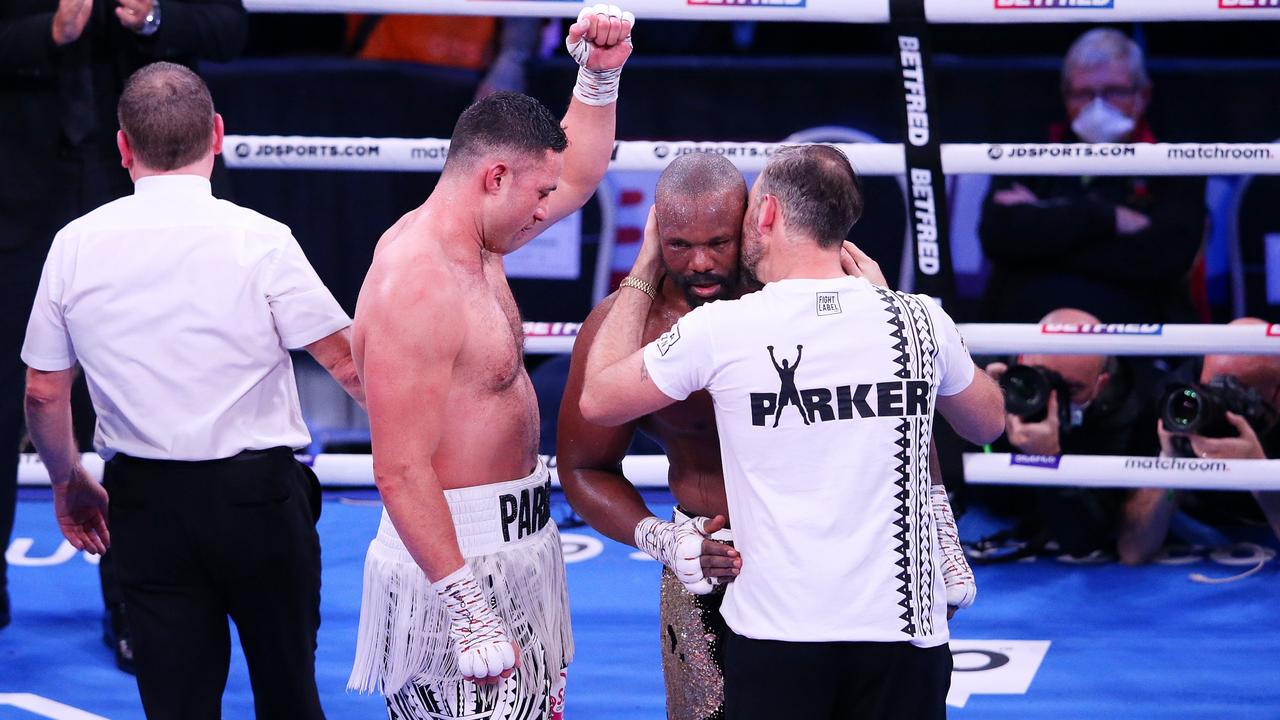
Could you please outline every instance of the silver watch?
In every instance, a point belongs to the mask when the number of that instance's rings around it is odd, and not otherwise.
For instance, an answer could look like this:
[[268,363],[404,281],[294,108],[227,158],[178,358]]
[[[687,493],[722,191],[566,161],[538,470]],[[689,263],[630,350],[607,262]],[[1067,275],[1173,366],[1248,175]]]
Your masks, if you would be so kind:
[[144,23],[137,33],[143,36],[150,36],[157,32],[159,28],[161,20],[161,13],[159,0],[153,0],[150,12],[144,19]]

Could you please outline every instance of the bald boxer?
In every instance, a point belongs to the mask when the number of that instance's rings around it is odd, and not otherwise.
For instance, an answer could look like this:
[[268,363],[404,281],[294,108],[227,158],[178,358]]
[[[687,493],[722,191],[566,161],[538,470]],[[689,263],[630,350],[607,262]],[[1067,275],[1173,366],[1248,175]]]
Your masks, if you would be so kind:
[[[1161,488],[1143,488],[1135,491],[1124,508],[1124,522],[1118,544],[1120,559],[1127,564],[1138,564],[1149,561],[1163,546],[1176,505],[1177,495]],[[1221,376],[1231,376],[1256,392],[1273,409],[1280,408],[1280,357],[1272,355],[1206,355],[1199,379],[1202,384]],[[1202,458],[1239,459],[1275,459],[1277,455],[1274,445],[1277,439],[1275,429],[1262,439],[1246,419],[1229,411],[1226,418],[1237,432],[1236,437],[1214,438],[1193,434],[1187,436],[1193,455]],[[1276,535],[1280,538],[1280,491],[1253,491],[1254,496]],[[1177,457],[1172,438],[1161,422],[1157,429],[1162,457]],[[1256,318],[1239,318],[1229,325],[1265,325],[1266,321]]]
[[[597,306],[586,320],[575,343],[569,379],[561,405],[557,433],[557,472],[570,504],[596,530],[617,541],[636,546],[664,564],[660,593],[661,643],[668,715],[671,720],[700,720],[722,716],[724,695],[722,645],[727,629],[719,611],[724,595],[722,586],[739,572],[741,564],[725,520],[728,511],[715,417],[710,396],[704,392],[618,427],[606,427],[586,422],[579,409],[587,357],[600,326],[616,298],[616,293]],[[715,300],[736,298],[759,287],[739,273],[739,248],[748,190],[739,171],[725,157],[700,153],[678,157],[661,174],[655,192],[654,218],[646,234],[656,233],[664,271],[645,322],[643,342],[655,340],[692,309]],[[659,521],[621,471],[621,463],[637,429],[659,441],[670,463],[668,486],[677,503],[672,522]],[[935,513],[941,539],[947,547],[949,603],[968,607],[977,590],[955,533],[955,523],[936,467]],[[885,283],[876,263],[851,244],[846,244],[844,271]],[[688,561],[678,549],[679,543],[700,545],[700,560]]]
[[507,720],[560,717],[565,669],[573,654],[560,542],[549,516],[549,474],[537,456],[539,421],[535,395],[524,366],[521,320],[504,273],[503,257],[588,201],[604,173],[612,153],[619,74],[631,51],[632,17],[611,5],[585,9],[568,33],[567,46],[582,67],[569,109],[561,122],[536,100],[516,93],[496,93],[473,104],[457,121],[443,174],[427,202],[402,218],[381,238],[357,305],[352,351],[360,377],[367,383],[375,479],[385,505],[380,529],[367,554],[357,655],[349,687],[383,692],[391,718],[500,718]]

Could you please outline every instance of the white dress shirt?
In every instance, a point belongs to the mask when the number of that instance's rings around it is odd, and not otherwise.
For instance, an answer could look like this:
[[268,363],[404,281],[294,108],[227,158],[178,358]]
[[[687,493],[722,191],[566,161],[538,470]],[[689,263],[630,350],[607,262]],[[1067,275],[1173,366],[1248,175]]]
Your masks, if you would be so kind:
[[961,392],[972,382],[975,368],[952,320],[928,298],[879,289],[859,277],[792,279],[773,282],[739,300],[711,302],[690,312],[644,350],[644,363],[657,388],[677,401],[705,387],[714,402],[734,544],[742,556],[741,574],[728,586],[721,612],[731,630],[748,638],[791,641],[903,641],[930,648],[948,641],[945,589],[930,504],[929,448],[935,399]]
[[61,371],[81,362],[97,414],[95,446],[106,459],[120,453],[141,458],[195,461],[230,457],[244,450],[306,446],[311,439],[302,419],[289,349],[300,348],[349,326],[351,321],[316,274],[287,227],[248,209],[212,197],[209,180],[195,175],[161,175],[138,179],[134,194],[107,204],[68,224],[55,238],[45,264],[22,352],[23,362],[39,371]]

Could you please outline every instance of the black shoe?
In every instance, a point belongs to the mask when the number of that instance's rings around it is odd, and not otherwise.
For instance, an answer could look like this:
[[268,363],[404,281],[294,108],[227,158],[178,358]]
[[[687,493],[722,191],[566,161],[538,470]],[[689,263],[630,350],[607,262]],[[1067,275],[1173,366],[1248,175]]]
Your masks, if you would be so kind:
[[126,613],[124,605],[118,605],[104,612],[103,621],[103,643],[113,651],[116,666],[122,671],[132,675],[136,674],[134,663],[134,658]]

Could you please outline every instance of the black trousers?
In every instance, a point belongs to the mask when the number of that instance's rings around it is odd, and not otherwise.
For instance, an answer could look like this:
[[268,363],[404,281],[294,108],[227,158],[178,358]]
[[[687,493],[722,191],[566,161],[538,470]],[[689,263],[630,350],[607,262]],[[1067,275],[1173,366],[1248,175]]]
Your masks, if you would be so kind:
[[319,485],[311,471],[296,461],[288,448],[243,453],[230,459],[201,462],[154,461],[117,456],[107,463],[104,481],[110,495],[109,521],[115,566],[129,614],[140,695],[148,719],[200,720],[219,717],[230,657],[229,617],[235,621],[247,661],[258,718],[323,718],[314,675],[316,636],[320,621],[320,549],[315,523],[319,515]]
[[730,632],[725,647],[725,717],[729,720],[775,720],[779,718],[883,720],[938,720],[946,717],[946,700],[953,663],[948,645],[922,649],[905,642],[789,642],[750,639]]

